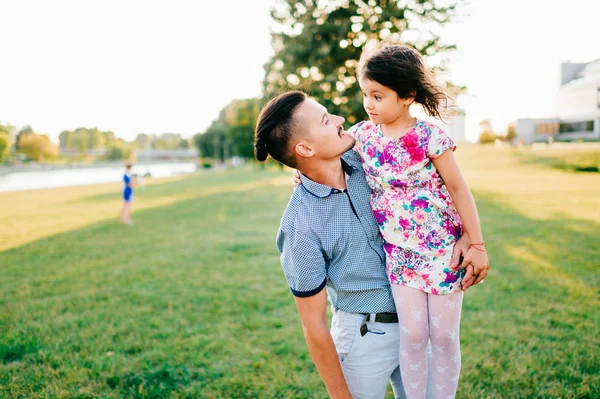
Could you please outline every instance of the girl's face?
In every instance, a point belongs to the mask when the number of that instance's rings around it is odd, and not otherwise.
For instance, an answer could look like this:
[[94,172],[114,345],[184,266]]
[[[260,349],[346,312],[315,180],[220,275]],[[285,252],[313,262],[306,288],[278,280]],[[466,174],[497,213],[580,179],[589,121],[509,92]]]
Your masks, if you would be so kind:
[[363,106],[373,123],[378,124],[389,124],[401,117],[406,117],[409,113],[409,108],[406,104],[413,99],[401,99],[394,90],[375,81],[363,78],[358,81],[362,91],[363,99]]

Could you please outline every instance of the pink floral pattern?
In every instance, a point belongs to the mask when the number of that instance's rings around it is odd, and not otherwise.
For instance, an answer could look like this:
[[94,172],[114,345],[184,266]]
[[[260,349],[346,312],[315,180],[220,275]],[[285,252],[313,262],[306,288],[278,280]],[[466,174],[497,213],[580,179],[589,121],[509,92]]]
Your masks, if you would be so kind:
[[399,139],[391,139],[384,136],[378,126],[367,120],[354,126],[348,132],[357,139],[356,149],[361,156],[368,183],[372,190],[371,206],[385,242],[384,247],[387,255],[386,268],[391,283],[407,286],[437,295],[448,294],[460,289],[460,284],[463,274],[462,270],[451,270],[449,266],[454,244],[462,234],[462,223],[448,191],[432,160],[446,151],[456,149],[455,144],[443,129],[424,121],[418,121],[412,130]]

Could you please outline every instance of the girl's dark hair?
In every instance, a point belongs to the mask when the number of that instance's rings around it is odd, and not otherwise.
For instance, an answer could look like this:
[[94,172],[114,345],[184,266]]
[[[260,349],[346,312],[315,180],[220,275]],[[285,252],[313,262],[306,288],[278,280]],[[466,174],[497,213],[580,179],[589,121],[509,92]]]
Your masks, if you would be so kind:
[[306,94],[300,91],[292,91],[280,95],[270,100],[263,108],[257,120],[255,131],[255,138],[254,151],[256,159],[261,162],[266,160],[269,155],[274,159],[288,166],[292,167],[296,167],[296,157],[289,147],[290,140],[297,126],[297,124],[293,115],[298,106],[308,98]]
[[414,101],[422,105],[428,115],[443,120],[448,107],[449,97],[445,89],[437,83],[432,73],[426,66],[420,53],[412,47],[404,45],[389,43],[383,43],[371,50],[364,51],[361,55],[358,67],[358,78],[364,78],[374,81],[395,91],[400,98],[410,98],[414,96]]

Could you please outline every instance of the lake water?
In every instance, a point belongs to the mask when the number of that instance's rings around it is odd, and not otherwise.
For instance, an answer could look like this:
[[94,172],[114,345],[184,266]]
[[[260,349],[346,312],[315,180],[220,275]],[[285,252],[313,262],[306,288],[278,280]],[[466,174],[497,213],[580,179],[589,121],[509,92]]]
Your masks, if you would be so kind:
[[[37,171],[17,172],[4,175],[0,175],[0,192],[15,191],[56,187],[74,186],[92,184],[115,182],[122,182],[124,171],[123,166],[110,166],[108,167],[94,167],[74,169],[68,169]],[[150,174],[152,178],[159,178],[168,177],[180,174],[196,172],[196,163],[188,162],[190,163],[159,163],[143,165],[135,165],[132,169],[132,173],[140,175]]]

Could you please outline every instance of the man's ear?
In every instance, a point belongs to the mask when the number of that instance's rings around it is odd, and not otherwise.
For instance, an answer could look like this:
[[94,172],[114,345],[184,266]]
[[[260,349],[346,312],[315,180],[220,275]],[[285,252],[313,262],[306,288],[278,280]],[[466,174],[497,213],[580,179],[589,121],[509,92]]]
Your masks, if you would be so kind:
[[301,142],[296,143],[294,147],[294,152],[295,150],[296,155],[304,158],[308,158],[313,157],[315,153],[313,148],[312,147],[312,146],[305,142],[299,141]]

